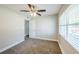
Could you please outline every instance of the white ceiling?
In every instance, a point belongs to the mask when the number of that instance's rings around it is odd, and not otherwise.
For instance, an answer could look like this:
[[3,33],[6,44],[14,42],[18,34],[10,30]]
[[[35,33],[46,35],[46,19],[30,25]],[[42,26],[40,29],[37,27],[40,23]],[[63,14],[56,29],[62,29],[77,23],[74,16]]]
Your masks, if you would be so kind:
[[[40,12],[40,14],[45,15],[53,15],[58,13],[62,5],[60,4],[36,4],[37,8],[40,9],[46,9],[46,12]],[[5,5],[1,5],[7,7],[14,10],[15,11],[21,13],[20,10],[28,10],[28,8],[27,4],[3,4]],[[28,14],[25,12],[23,13],[21,14]]]

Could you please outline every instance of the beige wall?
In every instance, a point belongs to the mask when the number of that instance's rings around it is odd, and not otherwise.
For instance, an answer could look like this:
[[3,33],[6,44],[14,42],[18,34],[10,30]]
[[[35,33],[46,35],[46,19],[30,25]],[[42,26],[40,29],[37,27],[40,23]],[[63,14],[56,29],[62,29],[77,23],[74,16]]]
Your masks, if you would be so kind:
[[23,41],[24,41],[24,21],[23,17],[22,17],[18,14],[11,10],[5,7],[1,7],[0,5],[0,52],[1,52],[19,43]]
[[[62,37],[62,34],[61,36],[59,32],[58,41],[62,51],[62,53],[68,53],[66,54],[70,53],[68,54],[72,53],[70,54],[74,53],[78,53],[77,50],[76,50],[66,41],[64,37]],[[60,19],[60,17],[65,11],[69,5],[63,5],[62,9],[60,10],[59,17]]]
[[36,17],[32,18],[32,20],[30,22],[30,37],[39,38],[52,39],[50,40],[57,39],[57,16],[56,15],[54,16],[46,16]]

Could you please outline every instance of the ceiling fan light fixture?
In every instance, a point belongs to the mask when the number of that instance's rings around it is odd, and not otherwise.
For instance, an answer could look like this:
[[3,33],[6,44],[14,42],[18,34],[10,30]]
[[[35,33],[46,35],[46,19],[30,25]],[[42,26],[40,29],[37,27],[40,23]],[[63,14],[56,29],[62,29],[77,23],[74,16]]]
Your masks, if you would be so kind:
[[29,10],[21,10],[21,12],[30,12],[30,16],[40,16],[42,15],[38,12],[45,12],[47,10],[43,9],[39,10],[36,5],[28,4],[27,4],[29,8]]
[[34,12],[30,14],[32,15],[30,16],[34,16],[38,15]]

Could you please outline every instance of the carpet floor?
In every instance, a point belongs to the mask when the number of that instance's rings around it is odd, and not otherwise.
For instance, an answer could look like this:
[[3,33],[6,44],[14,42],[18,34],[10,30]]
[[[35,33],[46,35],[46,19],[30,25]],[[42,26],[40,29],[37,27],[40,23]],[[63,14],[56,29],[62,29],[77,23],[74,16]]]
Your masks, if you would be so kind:
[[37,39],[25,38],[27,39],[23,42],[5,51],[0,54],[61,54],[61,52],[60,48],[58,44],[59,43],[55,41],[51,41],[45,40]]

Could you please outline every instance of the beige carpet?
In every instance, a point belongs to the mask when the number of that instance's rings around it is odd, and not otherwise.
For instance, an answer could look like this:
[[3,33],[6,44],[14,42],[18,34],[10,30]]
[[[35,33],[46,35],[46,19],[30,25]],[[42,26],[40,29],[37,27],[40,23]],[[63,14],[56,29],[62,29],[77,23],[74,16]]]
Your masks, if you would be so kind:
[[28,39],[28,37],[25,41],[7,50],[1,53],[2,54],[61,54],[61,51],[59,46],[57,42],[53,41],[42,40],[38,39]]

